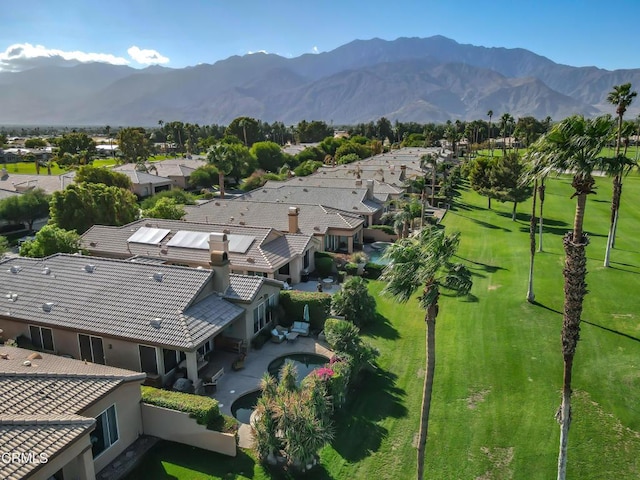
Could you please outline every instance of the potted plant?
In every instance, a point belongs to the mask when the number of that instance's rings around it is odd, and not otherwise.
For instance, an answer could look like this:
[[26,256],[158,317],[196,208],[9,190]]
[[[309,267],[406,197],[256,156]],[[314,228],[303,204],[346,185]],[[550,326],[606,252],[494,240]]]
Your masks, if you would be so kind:
[[368,260],[367,256],[364,252],[360,251],[359,252],[355,252],[351,257],[351,261],[357,265],[357,275],[361,276],[363,274],[365,266]]

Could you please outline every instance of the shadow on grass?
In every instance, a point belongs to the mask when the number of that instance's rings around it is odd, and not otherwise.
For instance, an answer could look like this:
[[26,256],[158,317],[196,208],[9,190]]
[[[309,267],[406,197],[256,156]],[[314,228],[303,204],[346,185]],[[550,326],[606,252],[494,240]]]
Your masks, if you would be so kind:
[[627,269],[612,265],[615,263],[615,265],[621,265],[637,269],[639,268],[635,265],[625,263],[615,262],[611,262],[613,263],[609,265],[611,269],[625,272],[635,274],[640,274],[640,271],[636,270]]
[[512,230],[492,224],[487,222],[463,215],[460,213],[456,212],[456,215],[467,219],[485,228],[491,229],[494,230],[501,230],[504,232],[511,232]]
[[[547,233],[558,236],[564,236],[568,232],[572,231],[572,226],[558,227],[550,227],[545,224],[543,226],[543,233]],[[589,237],[607,237],[607,235],[590,232],[586,232]],[[529,225],[518,228],[521,233],[529,233]]]
[[[500,270],[508,271],[508,269],[499,266],[491,265],[485,263],[474,261],[458,255],[453,255],[457,258],[466,262],[474,265],[478,268],[485,271],[489,273],[494,273]],[[475,267],[469,267],[472,268],[477,268]]]
[[362,329],[363,334],[374,338],[379,337],[394,340],[400,338],[400,335],[398,331],[387,318],[376,312],[376,317],[373,322]]
[[390,372],[379,369],[375,371],[365,371],[357,385],[356,390],[350,394],[350,400],[344,412],[337,415],[335,423],[336,427],[335,438],[332,444],[333,448],[346,460],[350,462],[357,462],[377,451],[380,447],[382,441],[388,434],[388,430],[376,422],[389,417],[399,418],[407,415],[407,410],[403,403],[403,398],[407,393],[395,386],[397,376]]
[[560,311],[547,306],[540,303],[536,301],[534,301],[530,303],[532,304],[532,305],[540,307],[557,314],[562,314],[564,313]]
[[[184,472],[178,478],[167,471],[184,469],[213,477],[234,479],[239,475],[249,478],[253,478],[256,461],[242,449],[238,449],[236,457],[231,457],[190,446],[167,441],[161,441],[147,453],[140,464],[127,476],[124,480],[136,480],[146,478],[157,480],[173,480],[179,478],[183,478]],[[272,478],[281,478],[274,475]]]
[[586,320],[582,320],[581,322],[601,329],[632,340],[638,342],[640,342],[640,338],[635,337],[631,335],[606,327],[603,326],[595,323],[590,322]]

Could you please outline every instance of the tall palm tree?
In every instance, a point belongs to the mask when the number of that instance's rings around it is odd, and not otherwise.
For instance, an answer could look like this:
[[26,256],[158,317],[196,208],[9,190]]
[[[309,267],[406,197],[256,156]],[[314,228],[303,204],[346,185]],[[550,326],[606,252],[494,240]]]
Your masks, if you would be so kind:
[[421,230],[417,235],[397,241],[386,250],[385,256],[390,262],[383,272],[382,280],[387,283],[383,292],[390,295],[403,304],[408,301],[417,289],[422,288],[418,303],[425,311],[426,333],[426,373],[423,386],[423,395],[417,453],[417,479],[422,480],[424,473],[424,464],[430,407],[435,369],[436,354],[435,349],[435,329],[439,306],[438,302],[441,288],[447,288],[460,295],[468,294],[472,285],[471,274],[464,265],[451,263],[451,259],[456,253],[459,243],[459,233],[446,235],[444,230],[435,226],[431,226]]
[[530,242],[530,258],[529,277],[527,295],[527,301],[530,303],[534,303],[535,298],[533,282],[534,278],[534,264],[536,248],[535,230],[536,228],[536,205],[538,186],[538,180],[536,177],[534,180],[532,206],[532,210],[530,220],[529,238]]
[[[625,162],[620,162],[620,153],[623,125],[623,117],[626,110],[633,100],[637,95],[637,91],[631,91],[631,83],[614,86],[612,91],[607,96],[607,102],[616,105],[616,112],[618,120],[617,131],[617,137],[614,163],[619,165]],[[622,191],[622,176],[625,172],[624,168],[618,170],[614,167],[611,172],[614,176],[613,185],[613,192],[611,208],[610,227],[607,242],[604,263],[604,267],[609,267],[610,261],[610,252],[614,241],[615,233],[615,227],[617,219]]]
[[493,156],[493,151],[491,139],[492,126],[491,122],[492,120],[493,112],[494,111],[490,110],[487,113],[489,120],[488,137],[490,152],[492,158]]
[[572,370],[579,335],[583,301],[586,294],[586,259],[585,248],[588,243],[588,238],[583,231],[587,195],[594,193],[593,171],[602,166],[601,153],[611,136],[612,124],[610,115],[587,120],[582,116],[572,116],[557,124],[540,140],[538,147],[542,154],[538,157],[540,162],[534,170],[540,178],[552,172],[573,171],[572,187],[576,190],[573,195],[577,200],[574,218],[573,231],[566,234],[563,240],[566,257],[563,272],[565,294],[562,333],[563,375],[562,402],[557,414],[557,418],[560,424],[560,444],[558,462],[558,480],[565,480],[566,473],[568,436],[571,420],[571,392]]
[[214,165],[218,171],[219,177],[220,199],[225,199],[224,181],[224,177],[230,173],[233,167],[233,164],[230,155],[230,150],[227,145],[218,143],[209,150],[207,157],[208,163]]
[[509,135],[509,127],[513,121],[513,117],[508,113],[504,113],[500,119],[501,123],[501,127],[503,138],[503,155],[506,154],[506,139]]
[[539,178],[538,191],[538,196],[540,201],[539,214],[539,239],[538,252],[543,252],[543,211],[545,196],[546,187],[545,183],[546,179],[546,175]]

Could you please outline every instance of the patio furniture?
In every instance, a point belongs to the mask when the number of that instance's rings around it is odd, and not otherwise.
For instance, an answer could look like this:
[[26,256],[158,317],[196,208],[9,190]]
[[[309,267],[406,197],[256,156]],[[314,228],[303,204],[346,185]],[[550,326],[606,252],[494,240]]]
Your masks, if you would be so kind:
[[190,379],[182,378],[178,378],[180,379],[177,379],[173,386],[173,390],[176,391],[186,393],[192,393],[194,392],[194,388],[193,383]]
[[281,332],[276,328],[274,328],[271,332],[271,341],[274,343],[281,343],[284,341],[286,334],[285,332]]
[[290,330],[291,333],[296,333],[303,336],[308,336],[309,334],[310,324],[306,322],[302,321],[297,321],[295,322],[294,322]]
[[286,335],[286,339],[288,343],[292,343],[296,340],[299,335],[297,332],[291,332],[287,334]]
[[232,362],[232,368],[235,372],[244,368],[244,361],[246,357],[246,354],[242,353],[237,359]]
[[241,353],[246,350],[246,345],[244,340],[236,338],[223,336],[224,335],[218,335],[215,339],[215,344],[217,349],[221,350],[230,351],[236,353]]

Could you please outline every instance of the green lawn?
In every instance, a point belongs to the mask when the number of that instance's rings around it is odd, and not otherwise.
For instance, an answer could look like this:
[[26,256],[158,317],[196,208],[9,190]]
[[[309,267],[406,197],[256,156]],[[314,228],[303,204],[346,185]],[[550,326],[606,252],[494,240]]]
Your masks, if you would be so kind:
[[[518,222],[510,221],[511,205],[495,203],[492,211],[486,210],[486,199],[463,189],[458,206],[447,214],[443,222],[449,230],[463,232],[459,255],[474,271],[473,295],[467,299],[442,298],[437,327],[437,367],[427,449],[426,477],[432,479],[542,479],[555,478],[559,432],[554,416],[559,405],[562,374],[560,346],[563,294],[561,235],[571,228],[574,206],[567,178],[549,180],[546,200],[544,252],[536,256],[535,306],[525,302],[528,270],[528,204],[519,207]],[[625,180],[617,246],[612,255],[612,269],[602,267],[608,223],[611,180],[598,178],[598,193],[587,201],[585,229],[590,233],[588,282],[590,293],[585,300],[584,321],[574,367],[574,416],[569,443],[568,477],[585,479],[634,478],[640,477],[640,323],[638,317],[640,282],[640,212],[635,208],[640,202],[640,176]],[[379,295],[382,286],[378,281],[369,283],[384,321],[366,333],[369,341],[381,351],[379,372],[366,375],[345,415],[339,419],[335,442],[321,452],[321,468],[306,477],[314,479],[406,479],[415,475],[415,449],[411,447],[418,427],[424,356],[424,317],[415,302],[400,306]],[[249,452],[241,452],[238,460],[168,443],[161,443],[130,478],[174,478],[187,479],[276,478],[257,464]]]
[[[6,168],[9,174],[13,173],[16,174],[28,174],[35,175],[36,173],[35,162],[17,162],[13,163],[2,164],[2,167]],[[117,164],[116,159],[114,158],[107,158],[105,159],[97,159],[93,160],[92,165],[98,167],[112,166]],[[51,175],[59,175],[68,172],[68,170],[60,168],[54,161],[51,168]],[[175,156],[167,155],[158,155],[150,157],[149,161],[153,162],[176,158]],[[47,167],[41,167],[40,171],[40,175],[47,175]]]

